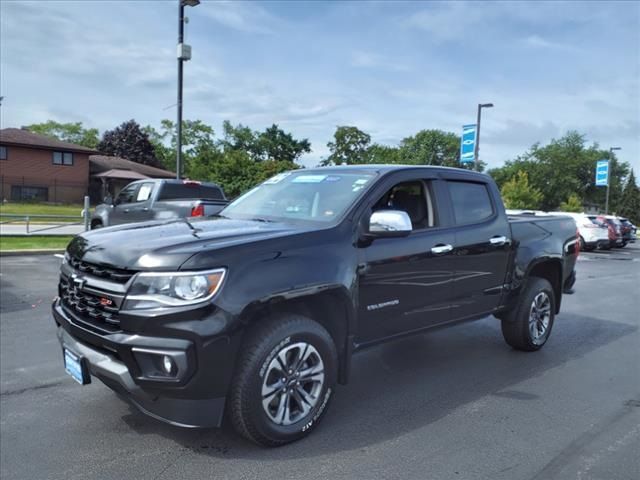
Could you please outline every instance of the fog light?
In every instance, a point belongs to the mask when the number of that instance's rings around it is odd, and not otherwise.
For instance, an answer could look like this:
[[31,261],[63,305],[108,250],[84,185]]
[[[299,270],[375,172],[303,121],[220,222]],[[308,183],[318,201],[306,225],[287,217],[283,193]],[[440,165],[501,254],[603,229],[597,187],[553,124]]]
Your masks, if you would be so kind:
[[173,359],[169,356],[165,355],[163,358],[163,365],[164,369],[167,374],[171,374],[173,370],[174,366]]

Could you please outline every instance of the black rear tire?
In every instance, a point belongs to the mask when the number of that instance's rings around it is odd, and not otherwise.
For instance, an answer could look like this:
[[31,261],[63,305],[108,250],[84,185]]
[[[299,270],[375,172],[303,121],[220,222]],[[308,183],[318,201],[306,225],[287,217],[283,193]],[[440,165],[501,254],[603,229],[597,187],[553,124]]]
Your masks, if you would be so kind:
[[[515,349],[525,351],[537,351],[548,341],[554,322],[556,301],[552,286],[546,279],[535,277],[530,277],[515,308],[503,315],[501,324],[503,336],[507,344]],[[541,307],[536,307],[540,299],[548,303],[544,309],[548,308],[548,318],[544,321],[537,318],[542,316],[533,311],[542,311]],[[546,323],[543,332],[541,327]]]
[[[245,438],[260,445],[271,447],[283,445],[303,438],[316,428],[326,412],[335,387],[337,376],[338,357],[333,339],[323,326],[304,316],[296,314],[279,314],[262,320],[248,332],[238,361],[229,396],[227,412],[236,431]],[[297,364],[296,355],[303,357],[307,350],[313,350],[317,370],[322,366],[324,376],[321,385],[309,387],[308,396],[316,402],[299,402],[305,394],[299,395],[300,388],[308,388],[295,382],[296,373],[278,368],[280,354],[292,359],[293,364]],[[269,392],[277,392],[273,397],[273,408],[279,410],[280,402],[287,405],[285,414],[270,413],[269,406],[264,406],[264,400],[272,396],[264,391],[276,382],[280,382],[280,376],[286,376],[286,380],[281,383],[283,390],[278,387]],[[299,365],[298,374],[309,369],[309,363]],[[277,370],[283,370],[282,374],[276,373],[273,381],[269,378]],[[309,410],[304,414],[300,406],[304,403]],[[285,392],[288,387],[291,394],[287,397]],[[306,345],[304,352],[302,346],[296,350],[297,345]],[[273,416],[282,419],[279,424]]]
[[93,220],[91,223],[91,230],[93,230],[98,229],[103,227],[102,221],[98,220]]

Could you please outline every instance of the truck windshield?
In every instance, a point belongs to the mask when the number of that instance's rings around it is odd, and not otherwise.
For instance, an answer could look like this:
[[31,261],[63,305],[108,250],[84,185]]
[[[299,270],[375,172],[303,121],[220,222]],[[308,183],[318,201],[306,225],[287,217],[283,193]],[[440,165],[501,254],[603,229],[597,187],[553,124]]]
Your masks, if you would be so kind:
[[298,172],[286,172],[273,177],[236,199],[222,211],[221,215],[231,218],[251,219],[255,218],[274,221],[291,220],[298,220],[329,223],[339,218],[362,192],[375,175],[367,172],[329,173],[323,174],[300,171]]

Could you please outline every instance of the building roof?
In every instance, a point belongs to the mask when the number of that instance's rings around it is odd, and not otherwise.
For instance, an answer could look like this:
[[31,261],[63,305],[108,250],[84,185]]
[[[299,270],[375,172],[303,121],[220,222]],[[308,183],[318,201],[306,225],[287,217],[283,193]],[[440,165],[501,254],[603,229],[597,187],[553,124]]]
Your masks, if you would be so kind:
[[11,145],[35,148],[39,148],[53,150],[62,150],[83,153],[97,153],[97,150],[63,141],[43,135],[37,134],[25,129],[17,128],[5,128],[0,131],[0,143],[4,145]]
[[131,170],[112,169],[107,171],[95,174],[93,176],[97,177],[116,179],[122,179],[135,180],[148,179],[149,177],[145,175]]
[[[110,170],[129,171],[144,175],[144,178],[175,178],[175,173],[170,171],[150,166],[113,156],[95,155],[89,155],[90,175],[101,174]],[[141,178],[139,177],[118,177],[121,178]]]

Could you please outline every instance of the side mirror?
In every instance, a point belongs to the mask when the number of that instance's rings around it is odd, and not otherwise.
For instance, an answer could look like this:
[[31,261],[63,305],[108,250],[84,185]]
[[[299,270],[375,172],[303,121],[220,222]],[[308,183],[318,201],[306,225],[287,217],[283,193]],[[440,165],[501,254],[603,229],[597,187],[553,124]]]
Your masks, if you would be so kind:
[[373,237],[379,237],[383,238],[394,237],[403,237],[409,235],[412,230],[412,225],[411,220],[406,212],[398,210],[380,210],[372,213],[369,222],[369,235]]
[[103,202],[107,205],[114,205],[114,201],[112,196],[110,195],[108,195],[104,197]]

